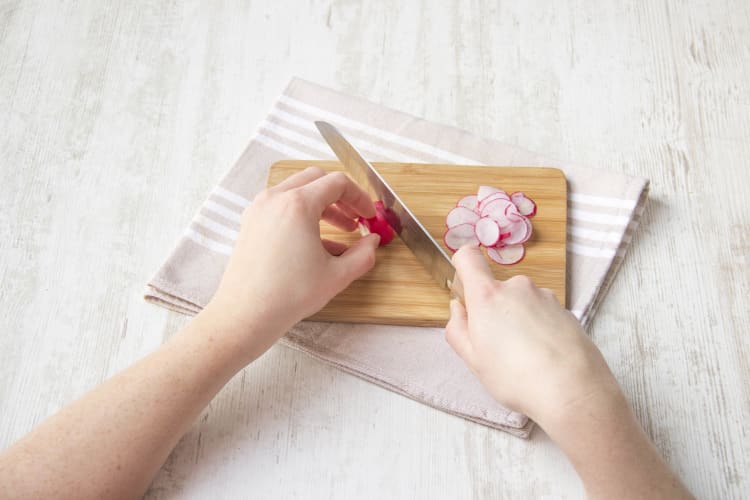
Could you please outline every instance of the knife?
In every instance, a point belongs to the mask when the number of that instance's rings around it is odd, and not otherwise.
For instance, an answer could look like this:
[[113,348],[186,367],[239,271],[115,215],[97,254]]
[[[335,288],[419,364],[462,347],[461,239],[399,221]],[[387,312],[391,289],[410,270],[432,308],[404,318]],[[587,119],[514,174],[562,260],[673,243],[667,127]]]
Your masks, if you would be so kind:
[[464,303],[463,288],[450,258],[445,251],[428,232],[382,176],[377,171],[334,126],[324,121],[316,121],[315,125],[351,177],[362,186],[369,186],[375,194],[399,219],[400,227],[393,227],[401,239],[440,286],[449,290],[454,298]]

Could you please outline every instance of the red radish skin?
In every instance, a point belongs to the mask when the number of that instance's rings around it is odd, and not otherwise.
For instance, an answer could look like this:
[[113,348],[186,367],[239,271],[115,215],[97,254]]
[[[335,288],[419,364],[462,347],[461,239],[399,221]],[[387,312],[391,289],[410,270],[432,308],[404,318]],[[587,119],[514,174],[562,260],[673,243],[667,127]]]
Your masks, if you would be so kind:
[[477,221],[474,229],[477,239],[483,246],[490,247],[494,246],[499,242],[501,233],[499,226],[491,217],[483,217]]
[[460,224],[470,223],[471,224],[475,224],[480,218],[478,214],[472,210],[462,206],[458,206],[450,211],[446,219],[446,226],[450,228]]
[[397,216],[389,209],[387,209],[382,201],[377,201],[374,203],[376,212],[376,216],[368,219],[361,217],[357,218],[360,226],[360,232],[364,234],[364,229],[370,233],[377,233],[380,237],[380,241],[379,246],[384,246],[388,244],[393,240],[396,233],[392,224],[399,224]]
[[503,244],[508,245],[513,245],[520,244],[528,240],[530,236],[530,226],[526,224],[523,220],[514,223],[510,226],[506,228],[503,228],[503,232],[510,231],[511,235],[505,239],[504,238]]
[[479,241],[476,239],[474,224],[460,224],[449,229],[445,232],[443,240],[447,248],[454,252],[463,246],[468,245],[479,245]]

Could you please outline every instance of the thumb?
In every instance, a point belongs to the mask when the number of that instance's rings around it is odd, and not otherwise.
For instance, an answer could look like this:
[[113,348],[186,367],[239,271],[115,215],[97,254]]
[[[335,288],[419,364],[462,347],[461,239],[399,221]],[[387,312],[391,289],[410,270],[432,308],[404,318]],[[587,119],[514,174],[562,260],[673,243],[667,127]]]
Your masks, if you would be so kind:
[[467,311],[459,301],[454,299],[450,301],[450,318],[445,328],[445,337],[447,342],[465,363],[469,364],[473,348],[469,339],[469,332]]
[[338,277],[342,285],[342,289],[347,287],[351,282],[360,277],[371,269],[375,263],[375,251],[378,246],[380,239],[379,235],[374,233],[363,237],[339,256],[333,258],[334,262],[336,276]]

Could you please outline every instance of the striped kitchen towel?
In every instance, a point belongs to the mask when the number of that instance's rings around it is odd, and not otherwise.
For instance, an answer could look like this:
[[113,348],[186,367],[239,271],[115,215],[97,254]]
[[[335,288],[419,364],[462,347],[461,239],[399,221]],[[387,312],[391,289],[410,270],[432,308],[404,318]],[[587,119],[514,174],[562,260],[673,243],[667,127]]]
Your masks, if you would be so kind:
[[[647,199],[649,180],[606,171],[569,165],[448,126],[439,125],[298,79],[292,80],[235,165],[209,195],[174,250],[147,287],[146,299],[181,313],[195,314],[208,303],[218,284],[239,229],[241,211],[265,185],[269,167],[280,159],[335,159],[312,123],[320,118],[331,122],[343,131],[369,160],[382,161],[520,166],[556,166],[565,172],[569,186],[567,280],[567,305],[584,325],[590,321],[621,263]],[[365,379],[436,408],[526,438],[533,424],[526,416],[507,409],[495,402],[447,345],[439,329],[377,325],[327,324],[304,322],[289,331],[282,342]]]

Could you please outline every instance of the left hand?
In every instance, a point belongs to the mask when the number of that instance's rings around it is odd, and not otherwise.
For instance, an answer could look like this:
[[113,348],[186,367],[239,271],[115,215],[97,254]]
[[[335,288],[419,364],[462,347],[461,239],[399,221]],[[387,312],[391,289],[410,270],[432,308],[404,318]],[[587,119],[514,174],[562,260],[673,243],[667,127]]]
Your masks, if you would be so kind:
[[266,350],[297,322],[317,312],[339,293],[374,266],[379,237],[374,234],[366,236],[350,247],[338,242],[321,239],[319,223],[322,219],[345,231],[357,229],[356,216],[373,217],[375,213],[373,203],[367,194],[343,173],[328,173],[317,167],[311,167],[288,178],[279,184],[260,193],[244,211],[240,233],[218,289],[205,311],[233,337],[232,344],[238,348],[248,350],[248,362]]

